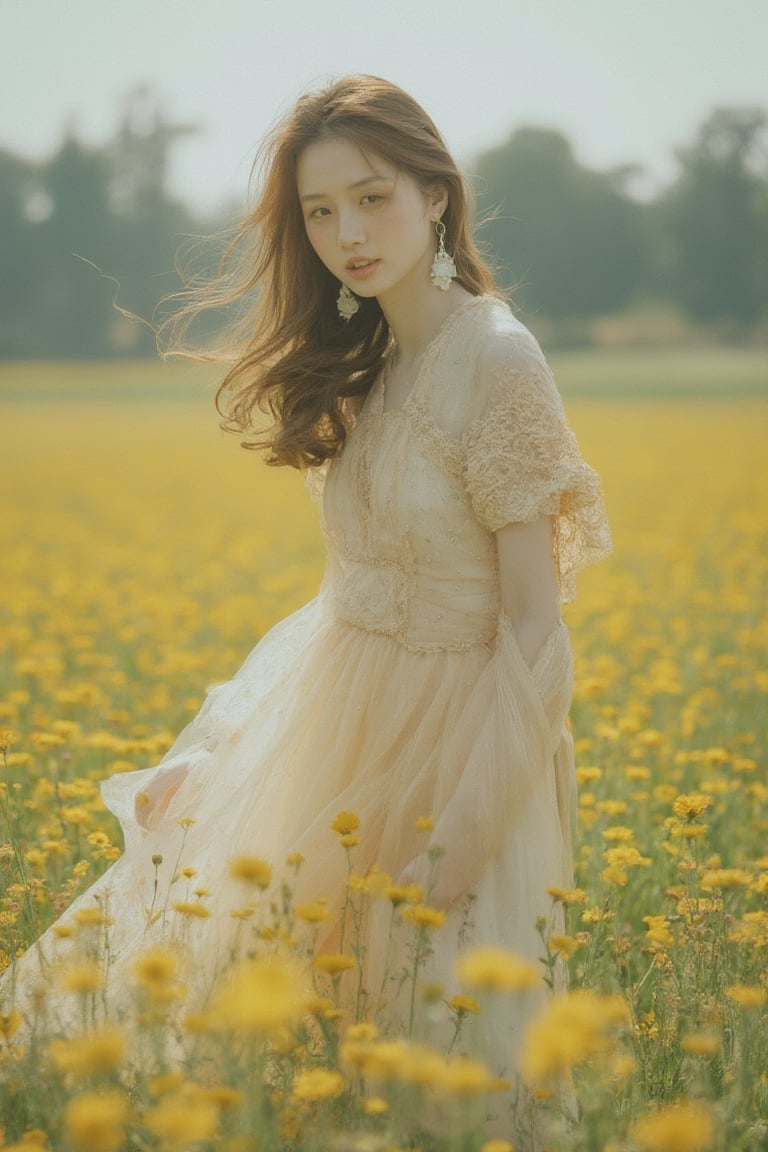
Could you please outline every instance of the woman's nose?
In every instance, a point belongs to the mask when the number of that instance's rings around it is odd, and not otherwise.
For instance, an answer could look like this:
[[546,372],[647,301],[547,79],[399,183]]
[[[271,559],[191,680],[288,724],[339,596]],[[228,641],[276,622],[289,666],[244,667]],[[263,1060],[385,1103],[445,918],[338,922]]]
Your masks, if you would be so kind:
[[365,237],[360,219],[355,213],[341,213],[339,220],[339,229],[338,236],[339,242],[342,247],[350,247],[354,245],[362,243]]

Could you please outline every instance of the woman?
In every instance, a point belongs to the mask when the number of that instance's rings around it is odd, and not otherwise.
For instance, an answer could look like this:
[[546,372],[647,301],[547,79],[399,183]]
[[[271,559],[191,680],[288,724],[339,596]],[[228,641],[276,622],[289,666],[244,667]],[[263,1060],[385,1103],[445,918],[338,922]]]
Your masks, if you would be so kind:
[[[227,257],[228,270],[207,302],[257,300],[240,324],[240,344],[218,398],[227,426],[244,434],[247,446],[268,446],[270,463],[304,468],[320,506],[329,562],[318,597],[267,633],[232,681],[217,688],[158,768],[111,778],[102,793],[124,826],[125,855],[78,902],[78,908],[109,900],[117,912],[110,948],[118,968],[162,929],[163,898],[182,858],[216,897],[196,932],[191,970],[202,995],[231,947],[238,891],[228,872],[233,855],[259,855],[279,868],[291,852],[307,860],[293,882],[295,902],[326,899],[331,916],[321,925],[324,946],[337,946],[346,861],[328,828],[339,811],[355,812],[361,823],[354,871],[364,873],[375,863],[399,884],[427,884],[436,846],[444,850],[429,901],[448,916],[435,941],[430,971],[451,986],[457,950],[475,941],[509,947],[536,960],[541,949],[535,920],[550,909],[547,887],[572,885],[569,815],[573,792],[572,746],[565,724],[571,689],[571,654],[559,604],[572,594],[574,572],[611,548],[596,475],[582,460],[539,345],[498,296],[469,231],[463,181],[432,121],[408,95],[384,80],[357,75],[303,98],[268,140],[260,199]],[[375,912],[369,928],[367,980],[384,1026],[403,1023],[396,981],[386,982],[387,922]],[[486,1056],[499,1074],[513,1069],[522,1010],[512,1007],[485,1025]],[[257,431],[252,418],[260,408],[275,418],[271,430]],[[22,976],[38,963],[34,950],[18,966]],[[58,947],[50,931],[40,942],[44,953]]]

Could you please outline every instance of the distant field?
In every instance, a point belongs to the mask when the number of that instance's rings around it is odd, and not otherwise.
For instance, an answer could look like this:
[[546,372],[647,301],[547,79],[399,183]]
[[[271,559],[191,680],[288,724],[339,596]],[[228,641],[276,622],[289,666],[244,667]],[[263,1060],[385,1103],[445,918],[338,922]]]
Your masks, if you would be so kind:
[[697,351],[660,349],[576,352],[551,357],[562,391],[568,396],[619,398],[731,397],[768,396],[768,349],[703,348]]
[[[768,349],[705,348],[694,350],[645,349],[608,351],[580,351],[550,356],[561,390],[566,397],[661,398],[718,396],[725,397],[768,396]],[[95,399],[99,397],[143,401],[153,398],[208,402],[222,373],[210,367],[178,362],[143,361],[83,362],[0,362],[0,401],[31,399]]]

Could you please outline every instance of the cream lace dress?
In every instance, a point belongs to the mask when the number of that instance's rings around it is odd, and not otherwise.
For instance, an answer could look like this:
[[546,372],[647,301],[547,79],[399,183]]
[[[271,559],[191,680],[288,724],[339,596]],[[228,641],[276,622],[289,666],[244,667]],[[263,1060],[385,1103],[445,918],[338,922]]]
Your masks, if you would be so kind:
[[[346,879],[346,858],[329,826],[340,809],[359,814],[361,841],[354,858],[355,871],[363,875],[374,863],[395,879],[425,847],[425,834],[416,831],[417,817],[430,816],[435,822],[431,840],[446,849],[442,863],[464,894],[435,935],[430,975],[456,991],[453,967],[458,950],[478,941],[507,947],[536,960],[541,950],[535,919],[550,912],[549,885],[571,886],[571,812],[574,793],[572,742],[565,724],[571,692],[571,654],[566,626],[559,623],[530,671],[500,610],[495,531],[508,523],[553,517],[556,562],[563,599],[571,597],[576,570],[608,553],[610,544],[597,475],[582,460],[547,365],[534,338],[499,299],[479,295],[458,308],[441,327],[425,354],[409,397],[401,410],[383,411],[384,375],[362,403],[341,456],[312,476],[329,557],[319,596],[266,633],[232,681],[217,687],[157,768],[113,777],[102,786],[105,801],[124,826],[125,854],[75,903],[80,908],[108,898],[116,924],[110,929],[114,972],[160,932],[163,924],[148,925],[158,855],[159,892],[166,891],[184,835],[183,863],[198,869],[195,883],[209,888],[212,916],[190,929],[190,973],[202,993],[229,950],[242,891],[227,878],[228,859],[239,853],[266,857],[279,873],[288,853],[301,852],[306,861],[295,884],[296,902],[326,897],[334,910]],[[534,997],[511,998],[482,1025],[484,1053],[499,1074],[512,1072],[523,1018],[536,1006]],[[152,831],[140,829],[133,814],[137,792],[174,785],[184,779]],[[388,919],[373,915],[368,940],[369,988],[380,991]],[[401,1009],[392,981],[380,1002],[380,1023],[396,1025]],[[38,968],[40,951],[33,948],[15,967],[22,982]],[[50,930],[39,943],[50,958],[60,947]],[[397,976],[403,960],[396,951],[391,964]],[[184,832],[177,822],[187,816],[196,821]],[[334,944],[333,919],[322,926]]]

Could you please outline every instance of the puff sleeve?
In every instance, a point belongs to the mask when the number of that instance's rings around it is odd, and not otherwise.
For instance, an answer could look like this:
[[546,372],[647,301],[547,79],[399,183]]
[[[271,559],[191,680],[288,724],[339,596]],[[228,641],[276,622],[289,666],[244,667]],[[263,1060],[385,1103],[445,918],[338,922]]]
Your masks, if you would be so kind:
[[546,514],[552,517],[554,554],[562,600],[574,599],[576,572],[611,553],[611,541],[598,474],[583,460],[575,436],[566,421],[563,406],[550,369],[535,339],[523,328],[523,334],[493,334],[480,356],[476,381],[480,411],[464,432],[465,460],[465,482],[477,521],[492,533],[509,523],[529,523]]

